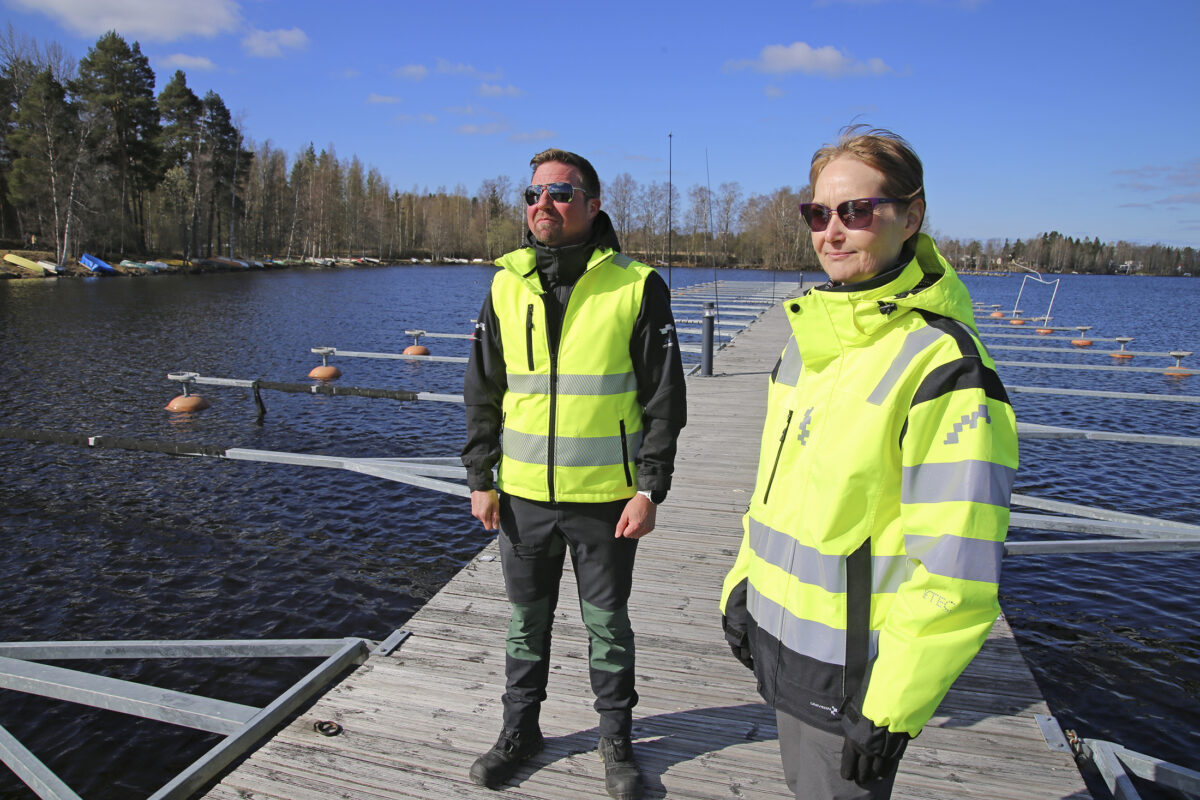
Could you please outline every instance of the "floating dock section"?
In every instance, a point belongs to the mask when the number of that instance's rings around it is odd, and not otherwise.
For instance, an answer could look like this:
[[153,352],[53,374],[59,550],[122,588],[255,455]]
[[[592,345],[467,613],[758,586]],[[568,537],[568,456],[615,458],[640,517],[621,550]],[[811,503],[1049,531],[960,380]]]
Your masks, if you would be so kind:
[[[549,697],[541,714],[547,749],[522,767],[510,785],[494,792],[469,782],[471,762],[494,743],[500,728],[508,606],[504,594],[498,550],[493,541],[403,627],[412,634],[389,656],[374,655],[205,793],[210,800],[360,798],[364,800],[458,798],[569,800],[605,796],[587,665],[588,647],[572,580],[565,577],[555,627]],[[768,376],[787,337],[786,318],[777,304],[717,353],[714,376],[689,378],[689,422],[680,441],[674,490],[659,510],[657,531],[641,540],[630,609],[637,637],[639,703],[634,722],[635,749],[646,779],[648,798],[786,800],[792,797],[783,780],[773,711],[757,696],[753,676],[732,657],[722,637],[718,606],[721,583],[741,541],[741,518],[752,492]],[[1091,797],[1023,659],[1002,617],[985,645],[904,757],[893,796],[897,800],[1036,800]],[[1059,747],[1049,747],[1042,725]]]

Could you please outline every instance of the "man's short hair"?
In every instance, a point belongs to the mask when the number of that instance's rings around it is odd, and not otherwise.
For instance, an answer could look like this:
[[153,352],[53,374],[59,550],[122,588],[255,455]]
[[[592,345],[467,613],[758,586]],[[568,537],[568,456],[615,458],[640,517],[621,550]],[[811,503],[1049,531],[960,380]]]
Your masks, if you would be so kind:
[[535,172],[541,164],[549,162],[561,163],[576,168],[580,173],[582,181],[582,187],[587,193],[589,197],[599,198],[601,191],[600,181],[595,169],[586,158],[571,152],[555,148],[550,148],[535,155],[530,161],[531,171]]

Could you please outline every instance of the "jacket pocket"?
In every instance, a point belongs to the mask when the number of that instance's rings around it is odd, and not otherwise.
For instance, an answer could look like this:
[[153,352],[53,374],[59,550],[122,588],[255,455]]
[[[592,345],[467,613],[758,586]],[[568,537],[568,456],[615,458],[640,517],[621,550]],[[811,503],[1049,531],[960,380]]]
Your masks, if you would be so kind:
[[633,486],[633,478],[629,464],[630,459],[628,443],[626,435],[626,429],[625,422],[622,418],[619,423],[622,454],[622,463],[626,478],[627,486]]
[[766,505],[778,467],[785,441],[786,441],[791,421],[793,414],[793,410],[788,410],[784,428],[779,439],[779,443],[767,485],[764,490],[762,502]]
[[526,336],[528,367],[529,371],[533,372],[535,368],[534,359],[533,341],[534,319],[534,306],[531,302],[527,308]]

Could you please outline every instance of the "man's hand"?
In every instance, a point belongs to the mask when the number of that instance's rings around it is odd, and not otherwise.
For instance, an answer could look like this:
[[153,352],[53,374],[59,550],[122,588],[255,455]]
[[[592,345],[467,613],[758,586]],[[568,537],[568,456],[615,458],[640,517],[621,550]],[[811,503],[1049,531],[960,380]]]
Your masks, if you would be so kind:
[[910,738],[907,732],[893,732],[875,725],[873,721],[861,714],[854,701],[850,702],[845,711],[842,721],[845,736],[840,773],[843,779],[853,781],[861,786],[885,776],[895,770]]
[[651,532],[655,526],[657,506],[642,494],[635,494],[627,503],[619,520],[616,528],[615,537],[637,539]]
[[486,491],[471,491],[471,510],[472,516],[479,520],[487,531],[499,530],[500,520],[498,494],[495,489]]

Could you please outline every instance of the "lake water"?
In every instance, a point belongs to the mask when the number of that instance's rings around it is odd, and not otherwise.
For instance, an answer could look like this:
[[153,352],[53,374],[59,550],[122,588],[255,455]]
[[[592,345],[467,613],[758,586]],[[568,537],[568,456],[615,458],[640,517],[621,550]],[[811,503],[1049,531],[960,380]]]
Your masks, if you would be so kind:
[[[0,567],[0,640],[386,637],[489,541],[460,499],[341,471],[0,440],[0,535],[7,551]],[[162,408],[179,390],[164,375],[185,370],[216,377],[302,382],[320,360],[311,347],[396,353],[412,342],[405,329],[468,334],[493,272],[491,267],[406,267],[0,282],[0,425],[271,450],[376,457],[457,455],[464,432],[461,405],[262,393],[268,414],[260,425],[249,389],[198,387],[214,406],[198,415],[171,415]],[[1030,556],[1006,559],[1001,589],[1003,605],[1052,708],[1066,727],[1200,769],[1200,555],[1192,554]],[[215,743],[213,736],[0,691],[0,722],[88,799],[145,797]],[[1023,441],[1019,493],[1198,523],[1196,448],[1074,441]],[[1200,350],[1200,280],[1064,276],[1053,309],[1056,325],[1093,325],[1092,337],[1135,336],[1132,350]],[[109,662],[89,670],[259,706],[313,665],[264,662]],[[1021,421],[1094,429],[1200,436],[1200,404],[1013,394]],[[337,358],[346,385],[460,394],[462,365]],[[1200,394],[1200,376],[1179,380],[1155,374],[1001,368],[1005,383],[1159,393]],[[968,278],[976,301],[1013,306],[1021,278]],[[769,280],[769,273],[676,269],[670,275],[675,289],[709,280]],[[1108,363],[1102,355],[1029,353],[994,349],[997,360]],[[1050,291],[1027,286],[1021,303],[1027,315],[1044,314]],[[0,768],[0,800],[32,797],[17,779]],[[425,340],[437,355],[466,355],[465,340]],[[989,345],[1037,345],[1037,341],[996,337]],[[1136,358],[1132,364],[1168,366],[1167,359]],[[1068,535],[1014,531],[1013,539]],[[1030,332],[986,327],[986,333]]]

